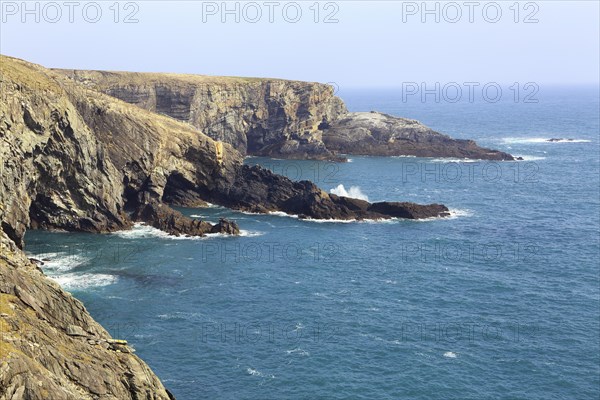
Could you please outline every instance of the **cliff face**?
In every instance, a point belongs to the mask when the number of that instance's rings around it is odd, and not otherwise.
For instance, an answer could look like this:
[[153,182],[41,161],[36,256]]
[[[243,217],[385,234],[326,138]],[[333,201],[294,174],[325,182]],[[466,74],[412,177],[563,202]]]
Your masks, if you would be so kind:
[[[24,232],[27,227],[103,232],[126,228],[133,223],[126,211],[134,211],[136,207],[152,201],[161,201],[171,179],[187,187],[201,182],[204,184],[234,174],[241,162],[241,156],[228,145],[218,154],[216,142],[190,127],[169,118],[154,114],[93,91],[67,84],[63,77],[41,67],[19,60],[2,57],[1,70],[3,87],[0,108],[0,176],[0,219],[4,232],[21,247]],[[171,194],[190,204],[197,199],[191,194],[176,190]]]
[[417,121],[378,113],[348,113],[342,100],[335,96],[331,86],[317,83],[270,79],[242,78],[171,74],[69,70],[55,70],[77,84],[81,84],[140,107],[190,124],[213,139],[229,143],[243,154],[289,159],[314,159],[343,160],[342,154],[386,156],[448,157],[493,160],[514,160],[510,154],[481,147],[471,140],[457,140],[432,130]]
[[[176,234],[201,234],[221,229],[225,232],[235,232],[235,226],[229,223],[215,225],[198,224],[169,209],[163,203],[192,206],[208,201],[237,209],[260,211],[281,211],[296,213],[301,208],[303,216],[317,218],[388,218],[393,215],[364,212],[363,208],[354,209],[346,203],[327,194],[310,182],[294,182],[256,167],[242,167],[242,156],[228,144],[217,142],[185,123],[143,109],[111,97],[45,68],[20,60],[2,56],[3,101],[0,105],[1,174],[0,195],[0,219],[3,231],[20,246],[26,227],[103,232],[126,228],[135,220],[142,220]],[[437,216],[441,214],[436,207],[414,218]],[[161,219],[173,219],[174,223],[162,223]]]
[[200,131],[214,139],[228,143],[243,154],[302,159],[332,159],[336,157],[323,145],[321,136],[323,128],[347,112],[342,101],[333,94],[333,87],[324,84],[283,80],[167,74],[68,70],[56,70],[74,81],[150,111],[166,115],[192,125]]
[[59,285],[44,276],[23,254],[4,233],[0,231],[0,399],[60,400],[105,399],[121,400],[126,399],[168,400],[172,398],[159,380],[145,363],[133,353],[131,348],[124,343],[113,339],[87,312],[83,304],[61,289]]

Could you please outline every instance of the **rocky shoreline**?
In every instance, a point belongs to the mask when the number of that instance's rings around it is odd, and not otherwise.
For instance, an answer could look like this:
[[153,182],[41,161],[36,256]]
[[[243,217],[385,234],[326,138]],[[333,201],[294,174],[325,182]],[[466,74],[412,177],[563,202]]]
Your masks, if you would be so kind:
[[0,276],[0,325],[1,331],[0,398],[47,398],[46,393],[60,393],[63,398],[173,399],[150,369],[133,352],[125,341],[114,339],[89,316],[84,306],[43,275],[36,263],[24,256],[24,233],[30,228],[101,233],[129,229],[138,221],[176,236],[239,235],[240,229],[236,222],[223,219],[215,224],[185,216],[170,206],[201,207],[209,202],[236,210],[258,213],[283,212],[305,219],[342,220],[420,219],[450,216],[448,208],[441,204],[417,204],[405,202],[371,202],[327,193],[310,181],[293,181],[259,166],[243,165],[244,156],[251,155],[284,158],[344,161],[344,154],[391,156],[446,157],[491,160],[515,160],[510,154],[478,146],[474,141],[452,139],[415,121],[375,112],[350,113],[329,85],[272,79],[207,77],[190,75],[123,73],[96,71],[52,70],[17,59],[0,55],[1,90],[0,115]]
[[[38,266],[23,254],[25,230],[31,228],[102,233],[128,229],[136,222],[142,222],[177,236],[201,236],[212,233],[239,234],[240,229],[234,221],[222,220],[215,224],[189,218],[173,209],[171,205],[194,207],[209,202],[234,209],[262,213],[281,211],[304,218],[352,220],[402,218],[416,219],[448,216],[448,208],[439,204],[422,205],[394,202],[371,203],[327,193],[309,181],[296,182],[258,166],[243,165],[244,154],[225,141],[215,140],[188,123],[138,107],[74,81],[55,71],[17,59],[0,56],[1,95],[0,110],[0,276],[0,326],[1,330],[0,397],[42,399],[55,392],[65,399],[117,398],[122,399],[168,399],[172,397],[145,363],[134,355],[125,342],[115,340],[89,316],[83,305],[44,276]],[[279,140],[297,128],[270,102],[268,115],[259,118],[260,107],[253,110],[257,120],[267,117],[269,129],[253,129],[258,141],[248,140],[246,150],[255,149],[258,142],[267,144],[260,149],[277,148],[278,154],[290,149],[289,155],[328,159],[336,156],[311,135],[298,138],[291,133],[291,143]],[[314,115],[313,105],[320,110],[314,129],[325,128],[322,113],[334,115],[342,106],[326,86],[279,81],[268,85],[269,93],[296,91],[299,97],[278,100],[295,110],[298,126],[305,126]],[[237,136],[240,141],[250,133],[242,130]],[[241,83],[253,88],[253,80]],[[272,130],[282,128],[278,137]]]

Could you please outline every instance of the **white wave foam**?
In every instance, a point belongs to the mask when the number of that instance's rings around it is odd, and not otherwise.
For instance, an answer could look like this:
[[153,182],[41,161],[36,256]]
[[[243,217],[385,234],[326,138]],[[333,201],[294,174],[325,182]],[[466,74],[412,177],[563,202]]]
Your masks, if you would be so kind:
[[112,233],[112,234],[122,238],[130,239],[151,238],[161,237],[163,238],[171,236],[165,232],[151,226],[140,223],[135,223],[132,229],[120,231]]
[[502,142],[506,144],[528,144],[551,143],[588,143],[592,140],[584,139],[579,139],[559,138],[559,140],[554,141],[550,141],[551,138],[537,137],[533,138],[525,137],[509,137],[505,138],[502,138]]
[[288,354],[297,354],[301,356],[309,356],[310,354],[309,352],[300,348],[294,348],[296,349],[286,350],[287,355]]
[[256,237],[264,235],[266,233],[257,231],[240,230],[240,232],[239,236],[244,237]]
[[457,354],[453,352],[448,351],[443,354],[444,357],[451,358],[457,358]]
[[449,210],[450,214],[450,217],[444,217],[447,219],[453,219],[461,217],[469,217],[474,215],[474,214],[471,210],[465,209],[451,209]]
[[[280,211],[272,211],[268,212],[268,215],[278,216],[283,217],[296,218],[300,217],[298,215],[290,214]],[[249,214],[262,215],[259,213],[247,213]]]
[[97,287],[106,286],[114,283],[118,280],[117,276],[105,274],[77,274],[71,273],[67,274],[54,276],[50,275],[49,277],[61,285],[65,289],[87,289],[93,287]]
[[428,160],[428,161],[438,163],[478,163],[484,161],[484,160],[479,159],[459,158],[433,158]]
[[89,262],[90,258],[75,254],[70,254],[62,252],[51,252],[53,253],[28,254],[30,257],[42,260],[44,264],[42,267],[45,271],[54,272],[56,273],[69,271],[77,267],[85,264]]
[[316,223],[337,223],[346,224],[355,223],[378,224],[386,224],[395,223],[399,221],[399,219],[394,217],[387,219],[366,219],[358,220],[352,219],[348,220],[336,219],[321,219],[305,218],[301,220]]
[[474,215],[473,211],[466,209],[449,209],[449,216],[439,216],[421,219],[407,220],[408,221],[421,223],[422,222],[428,222],[440,220],[451,220],[456,219],[462,217],[469,217]]
[[339,184],[338,186],[330,190],[330,193],[335,194],[339,196],[348,197],[368,201],[368,196],[364,194],[358,186],[351,186],[349,190],[346,190],[343,184]]
[[247,372],[249,375],[261,377],[267,377],[272,379],[275,378],[275,375],[266,375],[259,371],[255,369],[249,368],[247,368]]
[[196,236],[175,236],[156,228],[142,223],[135,223],[133,228],[129,230],[125,230],[111,233],[122,238],[130,239],[153,238],[157,238],[173,240],[202,240],[213,237],[230,236],[222,233],[207,233],[204,237]]

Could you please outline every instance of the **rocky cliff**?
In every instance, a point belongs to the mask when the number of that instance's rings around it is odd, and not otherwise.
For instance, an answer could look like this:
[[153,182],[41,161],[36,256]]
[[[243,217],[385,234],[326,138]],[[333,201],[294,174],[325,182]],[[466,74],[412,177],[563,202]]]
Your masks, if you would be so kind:
[[1,57],[2,101],[0,105],[0,172],[2,179],[0,186],[0,218],[2,228],[11,239],[21,246],[26,227],[104,232],[127,228],[133,223],[130,212],[149,203],[160,202],[169,179],[176,174],[178,181],[202,182],[211,181],[234,173],[240,162],[240,155],[228,146],[221,156],[217,158],[217,142],[189,127],[172,119],[148,112],[105,95],[66,84],[64,78],[38,66],[8,57]]
[[126,399],[167,400],[173,398],[150,369],[123,340],[114,340],[87,312],[83,304],[61,289],[59,285],[44,276],[37,268],[4,233],[0,231],[0,400],[38,400],[58,399],[62,400],[105,399],[122,400]]
[[192,125],[200,131],[214,139],[228,143],[243,154],[302,159],[332,159],[336,158],[325,146],[321,139],[322,128],[346,113],[346,109],[342,101],[333,94],[333,87],[324,84],[274,79],[219,77],[195,75],[66,70],[55,70],[76,82],[150,111],[166,115]]
[[243,155],[265,156],[290,159],[315,159],[344,160],[344,154],[384,156],[448,157],[497,160],[514,160],[510,154],[481,147],[471,140],[457,140],[432,130],[417,121],[378,113],[349,113],[342,100],[335,96],[331,86],[317,83],[272,79],[218,77],[195,75],[70,70],[55,70],[67,77],[74,83],[97,90],[147,110],[165,115],[190,124],[213,139],[229,143]]
[[[236,209],[259,211],[281,211],[297,213],[301,202],[304,216],[316,218],[388,218],[392,216],[355,210],[342,200],[328,195],[310,182],[294,182],[256,167],[242,166],[242,156],[231,145],[216,141],[183,122],[145,110],[74,82],[63,75],[36,65],[8,57],[2,57],[2,102],[0,106],[0,153],[2,182],[0,186],[0,219],[4,232],[21,247],[26,227],[103,232],[126,228],[136,220],[145,221],[176,234],[199,234],[220,229],[236,232],[233,224],[193,224],[180,214],[166,207],[164,203],[192,206],[208,201]],[[441,215],[436,208],[427,209],[415,218]],[[168,218],[172,223],[159,223]]]

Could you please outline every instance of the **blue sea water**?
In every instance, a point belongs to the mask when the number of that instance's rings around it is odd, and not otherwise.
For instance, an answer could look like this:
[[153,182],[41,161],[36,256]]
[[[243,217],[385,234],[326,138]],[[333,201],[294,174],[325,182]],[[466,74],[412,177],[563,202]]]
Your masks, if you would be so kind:
[[[390,158],[350,156],[351,162],[342,164],[250,158],[248,164],[261,164],[295,179],[311,179],[326,190],[346,191],[369,199],[445,203],[454,213],[450,219],[348,223],[304,221],[290,216],[245,214],[214,206],[206,209],[182,209],[183,213],[215,221],[222,216],[236,220],[244,231],[242,238],[215,236],[202,239],[174,239],[142,225],[129,232],[101,235],[31,231],[26,236],[28,252],[50,259],[44,269],[85,304],[90,313],[117,338],[127,339],[179,399],[597,399],[600,392],[600,318],[599,263],[600,255],[599,88],[556,88],[540,91],[538,104],[516,103],[506,100],[496,103],[403,102],[400,90],[366,90],[340,93],[352,111],[377,110],[422,121],[436,130],[525,157],[525,161],[496,163],[402,157]],[[572,138],[574,142],[545,142],[550,138]]]

